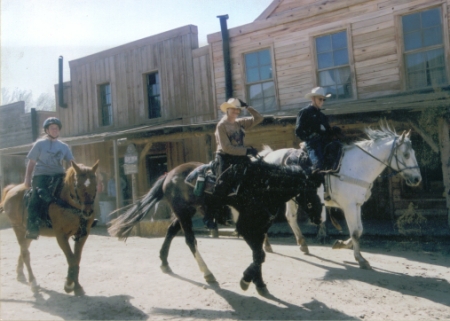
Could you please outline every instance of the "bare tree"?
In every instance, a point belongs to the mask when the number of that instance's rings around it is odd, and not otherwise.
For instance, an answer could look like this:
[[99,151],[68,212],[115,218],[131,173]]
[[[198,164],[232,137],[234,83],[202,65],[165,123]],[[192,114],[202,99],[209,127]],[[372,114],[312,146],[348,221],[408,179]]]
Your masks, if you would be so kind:
[[54,111],[56,110],[55,97],[47,93],[42,93],[38,98],[36,101],[35,105],[37,110]]
[[33,95],[31,90],[28,90],[16,88],[11,92],[8,88],[1,88],[1,97],[2,95],[1,103],[3,105],[12,103],[20,101],[24,101],[26,111],[30,111],[32,107],[38,110],[55,111],[55,98],[51,94],[45,93],[40,94],[36,100],[33,100]]

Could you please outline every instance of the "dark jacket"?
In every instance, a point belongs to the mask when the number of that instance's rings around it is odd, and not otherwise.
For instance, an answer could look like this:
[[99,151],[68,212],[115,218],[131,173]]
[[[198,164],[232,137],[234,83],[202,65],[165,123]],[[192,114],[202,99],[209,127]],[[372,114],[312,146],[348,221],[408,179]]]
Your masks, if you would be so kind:
[[[300,110],[297,116],[295,132],[296,136],[303,141],[307,141],[313,137],[317,135],[323,136],[330,135],[331,129],[326,115],[324,114],[317,108],[312,105],[310,105]],[[321,130],[321,126],[322,124],[325,130]]]

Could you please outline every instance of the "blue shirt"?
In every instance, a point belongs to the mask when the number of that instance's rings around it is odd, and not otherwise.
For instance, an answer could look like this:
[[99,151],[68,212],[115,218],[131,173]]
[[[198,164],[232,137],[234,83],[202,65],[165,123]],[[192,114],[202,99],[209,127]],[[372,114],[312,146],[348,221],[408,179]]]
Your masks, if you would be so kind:
[[58,174],[64,174],[65,170],[62,163],[63,160],[70,161],[74,159],[71,151],[68,145],[58,140],[52,140],[48,138],[44,138],[35,142],[33,146],[27,156],[28,159],[36,161],[36,165],[33,172],[33,176],[42,175],[48,175],[52,176]]

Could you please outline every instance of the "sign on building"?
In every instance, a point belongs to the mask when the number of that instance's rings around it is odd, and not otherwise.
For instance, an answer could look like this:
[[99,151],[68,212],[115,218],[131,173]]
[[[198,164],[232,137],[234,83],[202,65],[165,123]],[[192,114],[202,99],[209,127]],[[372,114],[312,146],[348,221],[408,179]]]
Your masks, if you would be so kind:
[[126,152],[124,156],[124,172],[126,175],[131,174],[137,174],[138,172],[138,152],[137,152],[135,144],[128,144]]

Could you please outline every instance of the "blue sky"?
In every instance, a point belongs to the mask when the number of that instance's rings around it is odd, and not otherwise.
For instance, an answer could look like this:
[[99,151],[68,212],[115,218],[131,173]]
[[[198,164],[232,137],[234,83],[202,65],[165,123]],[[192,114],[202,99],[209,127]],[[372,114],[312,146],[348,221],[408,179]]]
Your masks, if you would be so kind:
[[32,91],[34,99],[42,93],[53,93],[53,86],[58,82],[58,58],[61,54],[64,58],[64,81],[70,81],[68,62],[87,55],[189,24],[198,26],[200,47],[207,44],[207,35],[221,30],[218,15],[229,14],[228,27],[231,28],[252,22],[268,7],[272,0],[145,0],[1,0],[1,87],[12,91],[16,88]]

